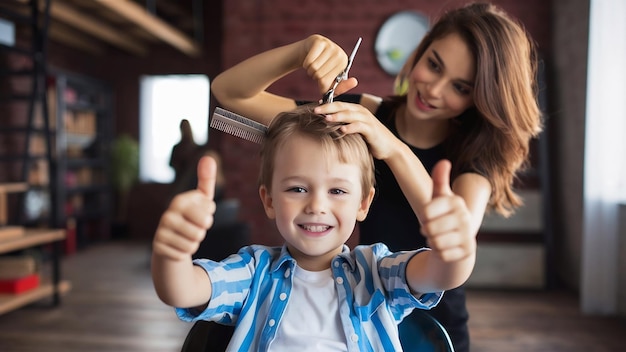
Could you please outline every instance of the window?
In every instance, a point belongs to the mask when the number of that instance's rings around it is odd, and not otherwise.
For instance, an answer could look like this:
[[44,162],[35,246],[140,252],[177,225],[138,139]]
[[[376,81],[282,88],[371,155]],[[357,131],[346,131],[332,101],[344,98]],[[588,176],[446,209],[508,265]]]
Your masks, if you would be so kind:
[[208,131],[210,90],[209,78],[205,75],[169,75],[165,76],[145,76],[141,78],[140,117],[140,166],[139,177],[142,182],[150,182],[169,183],[173,181],[175,175],[169,164],[172,147],[180,141],[180,120],[187,119],[190,123],[193,131],[194,139],[197,144],[202,145],[207,142]]
[[619,283],[618,270],[620,241],[619,226],[619,204],[626,200],[625,174],[626,168],[626,141],[623,136],[626,131],[626,122],[624,118],[626,114],[626,69],[624,65],[626,58],[626,2],[619,0],[591,0],[590,5],[590,16],[589,33],[585,148],[583,230],[581,288],[581,305],[583,312],[594,314],[615,314],[617,310]]

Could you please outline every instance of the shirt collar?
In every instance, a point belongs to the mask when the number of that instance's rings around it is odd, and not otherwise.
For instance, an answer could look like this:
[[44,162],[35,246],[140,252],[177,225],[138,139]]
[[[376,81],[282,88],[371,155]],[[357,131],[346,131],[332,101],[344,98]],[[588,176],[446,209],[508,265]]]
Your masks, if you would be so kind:
[[350,267],[350,271],[354,271],[356,267],[356,262],[355,258],[351,254],[351,252],[348,246],[344,244],[343,246],[342,253],[338,255],[338,258],[343,259],[343,261],[347,263]]
[[[297,265],[296,261],[290,254],[287,248],[287,244],[284,244],[281,249],[280,255],[278,259],[273,262],[269,272],[273,272],[272,273],[280,269],[283,265],[287,265],[287,266],[292,269]],[[347,262],[352,272],[355,269],[356,265],[355,259],[350,254],[350,250],[348,246],[344,244],[341,253],[336,257],[341,259],[345,262]]]
[[292,269],[295,267],[296,263],[295,259],[291,256],[287,248],[287,244],[284,244],[281,249],[280,255],[279,255],[278,259],[273,262],[271,267],[270,270],[272,273],[280,269],[283,265],[287,265],[288,267]]

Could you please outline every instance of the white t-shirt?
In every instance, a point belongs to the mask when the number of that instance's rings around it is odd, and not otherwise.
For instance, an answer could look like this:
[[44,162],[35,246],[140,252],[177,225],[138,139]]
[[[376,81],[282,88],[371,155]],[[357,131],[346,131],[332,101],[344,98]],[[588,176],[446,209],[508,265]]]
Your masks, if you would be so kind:
[[293,285],[290,298],[276,335],[276,339],[271,343],[270,350],[275,351],[295,351],[299,352],[312,351],[347,351],[347,345],[339,314],[338,301],[334,282],[330,268],[323,271],[313,272],[296,267],[293,280]]

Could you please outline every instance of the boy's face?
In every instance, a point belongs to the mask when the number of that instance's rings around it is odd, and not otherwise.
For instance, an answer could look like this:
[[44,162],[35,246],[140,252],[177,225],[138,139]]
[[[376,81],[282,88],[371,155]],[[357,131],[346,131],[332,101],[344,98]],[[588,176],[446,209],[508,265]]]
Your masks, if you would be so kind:
[[287,243],[291,255],[298,261],[298,265],[307,270],[317,271],[327,269],[332,258],[341,252],[343,245],[353,232],[356,222],[365,219],[374,194],[374,188],[370,190],[369,194],[363,197],[361,189],[361,171],[358,165],[341,163],[337,160],[327,160],[327,156],[323,154],[321,144],[309,137],[297,135],[288,139],[275,156],[275,167],[272,180],[271,192],[264,186],[260,186],[260,194],[268,218],[275,219],[279,231]]

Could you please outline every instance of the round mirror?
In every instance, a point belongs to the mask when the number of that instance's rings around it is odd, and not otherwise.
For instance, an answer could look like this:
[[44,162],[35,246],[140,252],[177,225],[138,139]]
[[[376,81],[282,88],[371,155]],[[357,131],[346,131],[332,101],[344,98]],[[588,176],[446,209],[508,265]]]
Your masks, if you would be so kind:
[[389,17],[383,24],[379,30],[376,38],[375,49],[378,62],[385,72],[394,76],[398,73],[410,54],[417,46],[429,29],[429,23],[427,18],[423,15],[414,11],[401,11]]

